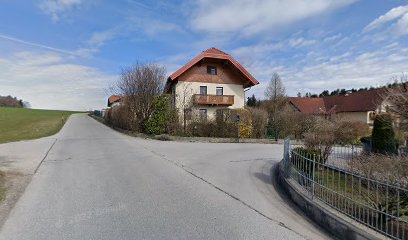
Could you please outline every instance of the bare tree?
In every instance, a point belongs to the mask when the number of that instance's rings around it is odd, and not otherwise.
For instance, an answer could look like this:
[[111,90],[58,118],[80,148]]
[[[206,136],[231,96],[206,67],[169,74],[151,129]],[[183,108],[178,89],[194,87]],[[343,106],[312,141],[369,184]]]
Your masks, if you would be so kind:
[[133,66],[123,69],[119,80],[116,85],[117,93],[123,97],[123,104],[128,108],[130,120],[129,121],[132,130],[141,131],[145,131],[145,125],[152,112],[154,97],[161,94],[163,90],[165,79],[165,68],[155,64],[135,64]]
[[186,132],[187,120],[191,120],[192,116],[192,111],[191,106],[192,108],[192,102],[193,90],[191,86],[191,83],[185,83],[182,88],[180,94],[175,93],[176,95],[176,104],[178,103],[180,108],[178,111],[182,112],[183,120],[183,133],[186,134]]
[[265,95],[268,100],[276,101],[280,98],[283,98],[285,95],[285,89],[282,83],[281,77],[280,77],[278,73],[274,72],[271,78],[265,91]]
[[392,113],[396,114],[400,118],[401,126],[405,128],[406,129],[408,129],[408,76],[404,74],[402,74],[399,79],[397,78],[395,79],[397,83],[395,87],[388,88],[386,92],[386,97],[385,95],[386,102],[390,104],[389,109]]

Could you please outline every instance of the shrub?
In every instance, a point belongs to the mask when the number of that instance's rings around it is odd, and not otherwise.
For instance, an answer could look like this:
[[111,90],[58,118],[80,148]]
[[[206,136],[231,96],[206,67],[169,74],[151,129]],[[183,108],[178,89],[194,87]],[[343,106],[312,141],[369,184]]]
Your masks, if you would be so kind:
[[350,163],[351,167],[360,174],[364,176],[368,176],[372,179],[377,179],[384,182],[388,182],[390,184],[397,185],[397,184],[404,188],[408,188],[408,157],[405,157],[393,155],[375,154],[365,155],[363,154],[354,159]]
[[265,136],[265,132],[267,121],[268,116],[266,111],[262,109],[256,108],[250,108],[249,111],[251,112],[252,124],[253,128],[252,133],[252,137],[257,138],[264,138]]
[[316,123],[310,131],[304,134],[304,141],[307,148],[313,149],[319,152],[319,161],[326,162],[331,153],[333,145],[336,143],[337,138],[336,140],[335,131],[338,129],[336,123],[320,118],[316,120]]
[[124,105],[123,104],[110,109],[111,117],[111,124],[115,127],[123,129],[128,130],[130,129],[130,125],[129,120],[130,119],[129,114],[128,108]]
[[358,142],[360,138],[366,136],[370,135],[370,130],[367,124],[363,122],[359,121],[341,121],[337,124],[337,128],[335,131],[335,136],[337,140],[337,143],[346,144],[350,144],[356,142]]
[[146,123],[145,129],[148,134],[153,134],[157,135],[165,133],[170,116],[170,104],[169,97],[166,95],[162,95],[160,96],[156,96],[154,99],[152,109],[152,113],[148,119]]
[[250,138],[252,135],[252,122],[251,113],[249,110],[245,109],[237,109],[233,110],[233,116],[239,115],[238,116],[240,117],[239,126],[240,138]]
[[237,137],[238,126],[235,120],[235,116],[233,111],[229,109],[220,109],[216,110],[214,126],[216,128],[212,129],[215,130],[214,135],[216,137],[222,137],[233,138]]
[[181,135],[183,131],[182,132],[182,127],[179,120],[179,115],[177,109],[171,109],[169,113],[169,119],[167,125],[167,133],[171,135]]
[[392,117],[388,114],[380,114],[375,117],[374,124],[372,135],[372,143],[373,151],[378,153],[387,154],[393,154],[397,153],[395,135],[392,124]]
[[112,124],[112,110],[111,108],[106,110],[104,118],[105,124],[110,125]]

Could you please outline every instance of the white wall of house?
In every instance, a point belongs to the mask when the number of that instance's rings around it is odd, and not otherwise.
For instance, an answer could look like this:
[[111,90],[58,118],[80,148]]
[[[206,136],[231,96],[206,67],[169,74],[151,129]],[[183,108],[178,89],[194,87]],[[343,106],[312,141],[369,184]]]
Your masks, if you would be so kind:
[[212,95],[216,95],[216,87],[223,87],[223,95],[234,95],[234,105],[227,107],[231,109],[239,108],[243,108],[245,104],[245,95],[243,85],[235,84],[223,84],[217,83],[197,82],[179,81],[175,86],[175,104],[181,113],[185,109],[191,108],[195,112],[201,109],[207,109],[207,115],[209,119],[213,119],[216,110],[221,108],[225,108],[228,106],[220,106],[198,105],[194,105],[192,101],[193,94],[200,94],[200,86],[207,86],[207,94]]
[[346,121],[360,121],[364,123],[369,123],[369,119],[368,112],[341,112],[336,114],[339,117],[343,120]]

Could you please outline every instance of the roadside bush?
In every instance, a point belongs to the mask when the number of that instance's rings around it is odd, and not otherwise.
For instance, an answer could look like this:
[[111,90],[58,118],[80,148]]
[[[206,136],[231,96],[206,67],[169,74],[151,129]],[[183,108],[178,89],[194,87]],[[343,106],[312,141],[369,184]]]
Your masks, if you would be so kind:
[[366,136],[370,135],[370,130],[367,124],[363,122],[359,121],[341,121],[336,124],[337,125],[337,129],[335,130],[335,134],[337,141],[337,143],[344,144],[350,144],[354,143],[359,142],[360,138]]
[[106,110],[104,118],[105,124],[110,125],[112,125],[112,109],[110,108]]
[[182,127],[179,120],[179,115],[177,109],[174,109],[174,108],[170,110],[169,115],[169,119],[167,125],[167,133],[171,135],[177,135],[175,136],[182,135],[183,131]]
[[361,175],[370,177],[371,179],[375,179],[395,185],[399,185],[404,188],[408,188],[408,157],[405,157],[394,155],[375,154],[365,155],[363,154],[354,159],[350,163],[351,167]]
[[149,117],[146,123],[145,129],[148,134],[153,134],[157,135],[162,134],[166,132],[170,116],[170,104],[169,97],[166,95],[162,95],[160,96],[156,96],[154,99],[152,107],[152,113]]
[[115,127],[120,128],[125,130],[129,130],[130,129],[130,125],[129,120],[130,119],[129,114],[128,108],[122,104],[113,108],[109,109],[110,110],[110,114],[111,124]]
[[262,109],[256,108],[250,108],[249,111],[251,112],[252,124],[253,128],[252,133],[252,137],[255,138],[265,138],[265,133],[268,115],[266,111]]
[[247,109],[235,109],[231,111],[233,112],[232,116],[236,117],[237,115],[240,117],[239,126],[240,138],[250,138],[252,135],[252,123],[251,112]]
[[337,142],[335,133],[338,129],[336,123],[322,118],[318,118],[315,125],[310,131],[304,134],[304,140],[306,148],[313,149],[319,152],[319,161],[326,162],[331,153],[333,145]]
[[238,126],[235,120],[235,116],[236,116],[232,110],[228,109],[218,109],[217,111],[216,109],[215,122],[215,130],[214,134],[216,137],[220,137],[233,138],[237,137]]
[[397,152],[396,142],[395,137],[395,133],[393,129],[391,116],[388,114],[380,114],[375,117],[374,124],[372,135],[372,145],[373,151],[377,153],[388,154],[396,154]]

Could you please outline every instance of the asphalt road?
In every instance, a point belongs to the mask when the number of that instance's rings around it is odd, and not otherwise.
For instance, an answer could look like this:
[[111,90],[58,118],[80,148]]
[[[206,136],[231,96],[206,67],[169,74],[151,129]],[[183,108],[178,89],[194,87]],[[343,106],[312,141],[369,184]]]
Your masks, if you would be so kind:
[[130,137],[112,130],[85,115],[73,115],[61,131],[56,137],[57,141],[51,149],[1,229],[0,239],[197,239],[329,239],[327,235],[301,215],[273,186],[272,166],[282,158],[282,145],[164,142]]

